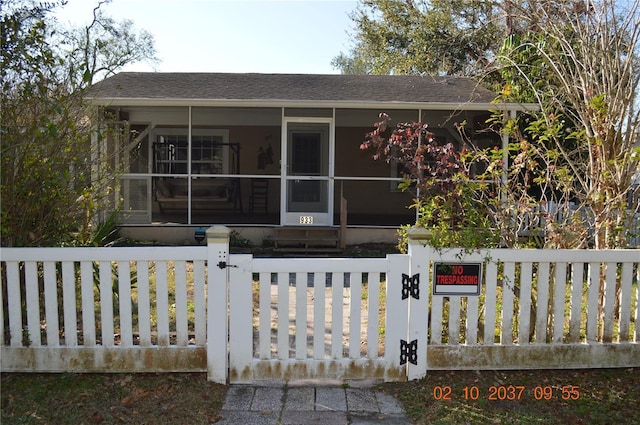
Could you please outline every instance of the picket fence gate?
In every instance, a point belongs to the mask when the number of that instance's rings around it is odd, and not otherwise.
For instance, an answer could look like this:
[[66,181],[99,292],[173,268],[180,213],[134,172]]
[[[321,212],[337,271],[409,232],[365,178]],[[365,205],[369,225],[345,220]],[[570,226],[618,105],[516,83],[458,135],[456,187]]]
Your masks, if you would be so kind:
[[[1,371],[146,372],[206,371],[209,380],[223,383],[300,379],[369,379],[396,381],[421,378],[431,369],[492,369],[624,367],[640,367],[639,289],[640,273],[640,250],[487,250],[468,252],[459,249],[433,250],[419,229],[410,232],[410,254],[389,255],[385,258],[258,258],[243,254],[229,254],[229,229],[217,225],[207,231],[207,247],[92,248],[2,248],[2,287],[0,303]],[[482,264],[481,295],[433,295],[432,284],[435,263],[469,263]]]

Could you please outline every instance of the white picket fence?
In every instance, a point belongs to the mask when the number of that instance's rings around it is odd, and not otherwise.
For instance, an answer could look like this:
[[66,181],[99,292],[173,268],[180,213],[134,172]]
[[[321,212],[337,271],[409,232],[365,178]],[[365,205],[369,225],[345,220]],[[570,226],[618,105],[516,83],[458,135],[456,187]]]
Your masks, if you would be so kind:
[[[410,254],[371,259],[333,258],[255,258],[248,254],[229,255],[228,228],[210,228],[207,247],[75,248],[3,248],[1,252],[2,289],[0,303],[1,371],[147,372],[158,371],[207,371],[208,379],[219,382],[253,382],[261,380],[316,379],[379,379],[389,381],[420,378],[430,369],[494,369],[607,367],[640,367],[639,289],[640,250],[491,250],[469,253],[459,250],[437,251],[423,244],[420,233],[411,234]],[[433,262],[481,262],[484,266],[481,296],[444,296],[431,294]]]
[[[81,372],[138,371],[181,371],[206,370],[206,327],[205,282],[207,247],[174,247],[128,248],[2,248],[2,316],[0,331],[3,336],[2,353],[2,370],[75,371]],[[187,316],[188,307],[194,311],[192,325],[188,324]],[[188,295],[187,280],[191,282]]]
[[[640,250],[520,250],[494,249],[471,253],[459,249],[439,250],[413,243],[412,248],[412,273],[420,272],[426,274],[432,271],[434,262],[464,263],[469,262],[484,263],[482,296],[452,296],[430,295],[430,325],[421,319],[427,315],[427,300],[411,299],[410,334],[420,342],[428,338],[428,350],[419,349],[418,354],[428,369],[514,369],[620,367],[640,364],[639,290],[640,272]],[[422,376],[425,368],[410,365],[409,377]]]
[[409,270],[409,257],[405,255],[392,255],[378,259],[331,258],[297,259],[274,259],[254,258],[250,255],[231,256],[233,266],[230,270],[229,323],[230,374],[232,382],[250,382],[259,380],[302,379],[366,379],[402,380],[406,372],[400,362],[400,338],[406,339],[408,304],[401,301],[402,273]]

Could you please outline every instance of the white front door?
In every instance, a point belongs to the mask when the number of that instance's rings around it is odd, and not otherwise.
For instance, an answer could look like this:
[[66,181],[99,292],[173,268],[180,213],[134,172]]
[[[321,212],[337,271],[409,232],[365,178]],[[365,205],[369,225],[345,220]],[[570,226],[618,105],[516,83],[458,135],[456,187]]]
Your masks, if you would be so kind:
[[285,129],[283,136],[283,172],[283,210],[282,224],[287,225],[332,225],[333,197],[333,168],[330,159],[333,152],[333,127],[331,119],[320,118],[316,119],[310,118],[299,119],[287,118],[285,122]]

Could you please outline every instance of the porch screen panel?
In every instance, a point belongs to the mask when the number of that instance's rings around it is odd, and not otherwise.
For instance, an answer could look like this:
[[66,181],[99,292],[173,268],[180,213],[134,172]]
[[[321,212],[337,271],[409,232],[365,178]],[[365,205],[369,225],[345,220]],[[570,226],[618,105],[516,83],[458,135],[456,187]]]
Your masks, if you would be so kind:
[[188,140],[187,136],[177,135],[157,135],[154,147],[154,172],[158,174],[186,174],[188,170]]
[[156,222],[179,223],[188,223],[188,186],[189,182],[187,177],[168,177],[153,177],[154,202],[152,207],[153,221]]
[[412,199],[413,195],[409,192],[401,192],[393,190],[396,182],[381,180],[372,181],[366,180],[341,180],[337,176],[335,189],[334,212],[335,222],[339,222],[341,196],[347,200],[347,221],[348,225],[377,226],[391,226],[395,227],[406,224],[411,224],[415,222],[415,210],[407,207],[413,203]]
[[149,195],[148,197],[150,180],[145,177],[124,177],[121,181],[123,201],[123,208],[122,212],[124,221],[129,224],[136,223],[147,223],[150,218],[148,207]]
[[237,170],[230,169],[235,164],[230,164],[228,158],[228,146],[223,143],[223,136],[203,135],[192,136],[192,174],[218,174],[237,173]]
[[154,146],[154,174],[187,174],[189,170],[189,159],[191,159],[191,173],[196,174],[224,174],[238,171],[230,169],[228,149],[228,144],[224,143],[223,137],[218,135],[192,135],[191,156],[189,156],[189,149],[188,136],[185,129],[185,134],[157,134]]
[[123,188],[125,203],[125,207],[130,210],[137,211],[141,210],[146,211],[147,209],[147,186],[148,188],[147,180],[139,179],[123,179]]
[[130,124],[131,134],[128,141],[128,145],[125,150],[123,159],[125,168],[123,172],[132,174],[149,173],[150,169],[149,164],[150,141],[149,132],[150,132],[149,125],[144,125]]

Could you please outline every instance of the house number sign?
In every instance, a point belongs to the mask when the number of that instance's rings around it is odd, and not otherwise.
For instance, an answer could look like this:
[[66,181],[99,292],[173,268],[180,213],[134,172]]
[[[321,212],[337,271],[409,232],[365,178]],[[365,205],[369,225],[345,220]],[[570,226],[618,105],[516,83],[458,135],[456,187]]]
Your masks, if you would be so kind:
[[433,285],[433,295],[480,296],[482,277],[482,263],[448,263],[434,262]]
[[313,224],[313,216],[300,216],[299,219],[299,223],[302,225],[309,225]]

